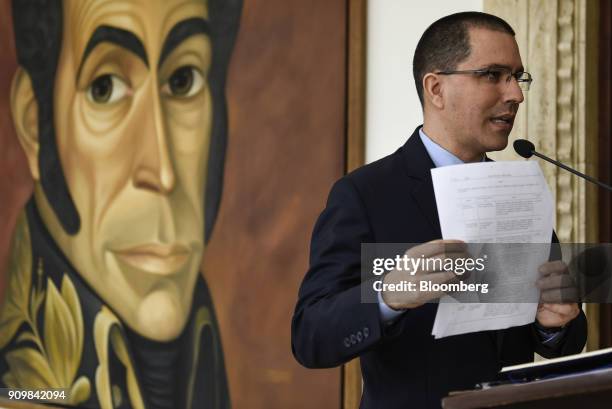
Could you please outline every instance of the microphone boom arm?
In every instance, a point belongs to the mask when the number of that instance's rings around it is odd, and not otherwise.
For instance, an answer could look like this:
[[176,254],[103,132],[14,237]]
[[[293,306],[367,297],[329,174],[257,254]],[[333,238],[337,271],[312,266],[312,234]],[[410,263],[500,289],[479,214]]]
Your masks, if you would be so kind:
[[532,154],[540,158],[558,166],[576,175],[609,191],[612,191],[612,187],[597,180],[593,178],[567,166],[562,163],[541,154],[534,150],[532,150]]

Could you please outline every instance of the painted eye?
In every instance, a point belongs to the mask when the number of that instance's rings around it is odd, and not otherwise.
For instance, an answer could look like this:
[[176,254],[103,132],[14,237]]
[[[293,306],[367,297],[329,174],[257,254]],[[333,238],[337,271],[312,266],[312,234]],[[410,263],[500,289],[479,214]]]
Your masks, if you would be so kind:
[[189,97],[195,95],[203,88],[204,82],[202,75],[194,66],[183,66],[174,71],[162,89],[162,93],[176,97]]
[[128,87],[125,82],[115,75],[110,74],[106,74],[98,77],[93,81],[87,90],[87,95],[91,102],[102,104],[111,104],[124,98],[128,92]]

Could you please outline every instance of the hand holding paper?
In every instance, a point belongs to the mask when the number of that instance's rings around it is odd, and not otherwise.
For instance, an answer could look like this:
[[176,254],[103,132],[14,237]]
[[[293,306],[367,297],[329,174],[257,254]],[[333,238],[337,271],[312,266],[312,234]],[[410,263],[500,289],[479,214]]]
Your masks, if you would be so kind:
[[[388,291],[383,291],[382,295],[385,303],[390,307],[397,310],[404,309],[415,308],[431,300],[439,298],[446,293],[439,291],[423,291],[420,284],[424,279],[433,284],[441,284],[456,280],[457,276],[453,271],[440,271],[427,264],[422,264],[416,271],[396,270],[392,271],[384,277],[383,284],[391,284],[408,283],[415,290],[398,292]],[[463,242],[455,240],[437,240],[430,242],[421,244],[407,250],[406,255],[409,258],[447,258],[445,259],[466,258],[470,256],[466,253],[467,246]]]

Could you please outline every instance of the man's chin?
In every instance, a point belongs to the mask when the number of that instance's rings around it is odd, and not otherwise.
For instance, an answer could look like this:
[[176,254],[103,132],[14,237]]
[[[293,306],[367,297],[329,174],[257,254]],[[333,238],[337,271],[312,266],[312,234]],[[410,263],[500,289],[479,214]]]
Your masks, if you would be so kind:
[[501,151],[505,149],[506,148],[508,144],[508,140],[506,139],[503,143],[495,144],[492,145],[487,147],[487,152]]
[[484,142],[485,147],[487,152],[499,151],[503,150],[508,146],[509,136],[509,132],[496,132],[488,136]]

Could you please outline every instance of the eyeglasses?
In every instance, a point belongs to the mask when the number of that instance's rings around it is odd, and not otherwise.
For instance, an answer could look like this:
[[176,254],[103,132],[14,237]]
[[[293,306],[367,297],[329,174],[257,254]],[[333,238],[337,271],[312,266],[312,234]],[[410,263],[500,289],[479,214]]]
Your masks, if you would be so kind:
[[509,68],[499,67],[493,67],[491,68],[487,68],[471,70],[440,71],[435,73],[441,75],[468,74],[475,75],[485,79],[492,84],[499,84],[503,78],[505,83],[509,83],[513,77],[517,82],[521,90],[525,91],[529,91],[530,86],[533,81],[531,74],[527,72],[521,71],[513,73]]

